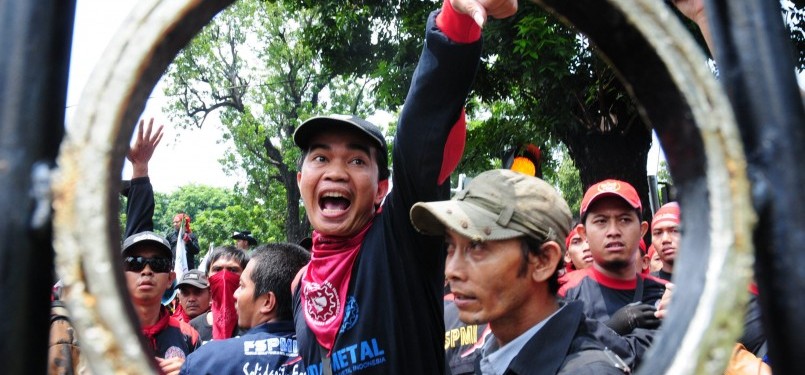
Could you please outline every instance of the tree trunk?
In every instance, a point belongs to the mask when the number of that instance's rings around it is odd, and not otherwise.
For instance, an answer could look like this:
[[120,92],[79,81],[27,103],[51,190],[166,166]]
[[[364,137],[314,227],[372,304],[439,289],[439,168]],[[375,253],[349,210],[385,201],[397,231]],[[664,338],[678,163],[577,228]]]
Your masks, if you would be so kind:
[[[630,126],[626,126],[626,132],[620,132],[620,126],[614,131],[604,133],[597,131],[581,130],[580,126],[574,126],[578,131],[569,130],[562,135],[562,142],[567,146],[571,157],[579,171],[584,191],[595,183],[608,178],[623,180],[633,185],[639,194],[643,208],[643,217],[645,221],[652,217],[648,197],[648,188],[646,168],[648,152],[651,145],[651,133],[649,128],[641,122],[639,118],[635,118]],[[593,124],[585,124],[584,129],[594,128]]]
[[283,172],[283,176],[286,193],[287,208],[285,214],[285,232],[287,241],[293,243],[298,243],[303,239],[310,236],[310,223],[305,214],[301,214],[300,205],[301,195],[298,188],[296,180],[296,172],[292,170]]

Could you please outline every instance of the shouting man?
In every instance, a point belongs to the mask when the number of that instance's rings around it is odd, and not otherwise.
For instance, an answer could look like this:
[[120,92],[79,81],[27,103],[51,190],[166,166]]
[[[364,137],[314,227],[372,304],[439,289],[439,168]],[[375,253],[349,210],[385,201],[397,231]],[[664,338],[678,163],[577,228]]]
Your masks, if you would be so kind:
[[487,15],[498,18],[511,16],[516,10],[516,1],[508,0],[446,0],[441,11],[432,15],[428,22],[425,45],[398,124],[393,151],[393,191],[386,197],[390,187],[386,139],[378,127],[360,118],[340,115],[316,117],[303,122],[294,133],[294,140],[303,152],[297,180],[307,215],[314,230],[311,263],[301,272],[299,287],[295,289],[295,319],[300,351],[309,374],[349,373],[372,374],[444,374],[443,267],[442,240],[419,235],[408,220],[409,210],[415,202],[441,200],[449,198],[449,178],[463,151],[465,128],[463,107],[480,59],[480,28]]

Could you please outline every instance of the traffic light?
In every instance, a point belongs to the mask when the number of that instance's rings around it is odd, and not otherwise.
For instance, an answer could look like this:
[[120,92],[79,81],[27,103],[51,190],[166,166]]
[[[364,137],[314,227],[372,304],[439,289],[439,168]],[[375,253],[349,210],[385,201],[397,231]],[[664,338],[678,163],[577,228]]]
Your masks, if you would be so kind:
[[508,150],[504,155],[503,162],[503,168],[508,169],[532,176],[542,178],[541,163],[541,151],[539,147],[532,144],[526,144],[513,149]]

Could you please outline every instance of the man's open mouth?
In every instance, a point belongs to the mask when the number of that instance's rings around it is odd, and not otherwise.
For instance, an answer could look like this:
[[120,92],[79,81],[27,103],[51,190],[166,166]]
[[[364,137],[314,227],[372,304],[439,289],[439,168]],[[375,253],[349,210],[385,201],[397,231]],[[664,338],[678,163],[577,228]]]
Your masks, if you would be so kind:
[[322,195],[319,200],[319,205],[322,211],[326,213],[338,213],[347,210],[351,204],[351,201],[342,194],[337,192],[327,192]]

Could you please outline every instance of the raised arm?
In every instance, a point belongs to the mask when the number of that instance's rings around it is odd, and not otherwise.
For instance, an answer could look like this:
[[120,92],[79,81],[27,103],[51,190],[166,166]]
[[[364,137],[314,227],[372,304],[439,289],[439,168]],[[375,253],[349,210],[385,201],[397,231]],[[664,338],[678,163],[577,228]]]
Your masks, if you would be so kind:
[[516,12],[516,0],[445,0],[442,9],[429,16],[425,44],[408,93],[400,119],[393,152],[394,188],[404,206],[409,207],[416,202],[447,199],[448,189],[444,184],[457,164],[463,151],[466,131],[463,108],[480,60],[481,48],[481,27],[487,16],[504,17]]
[[135,142],[127,154],[127,159],[132,163],[133,171],[131,185],[128,191],[126,228],[124,238],[139,232],[153,230],[154,198],[153,188],[148,175],[148,166],[153,154],[163,135],[163,126],[161,125],[153,132],[153,125],[154,121],[153,117],[145,127],[144,120],[140,120]]

